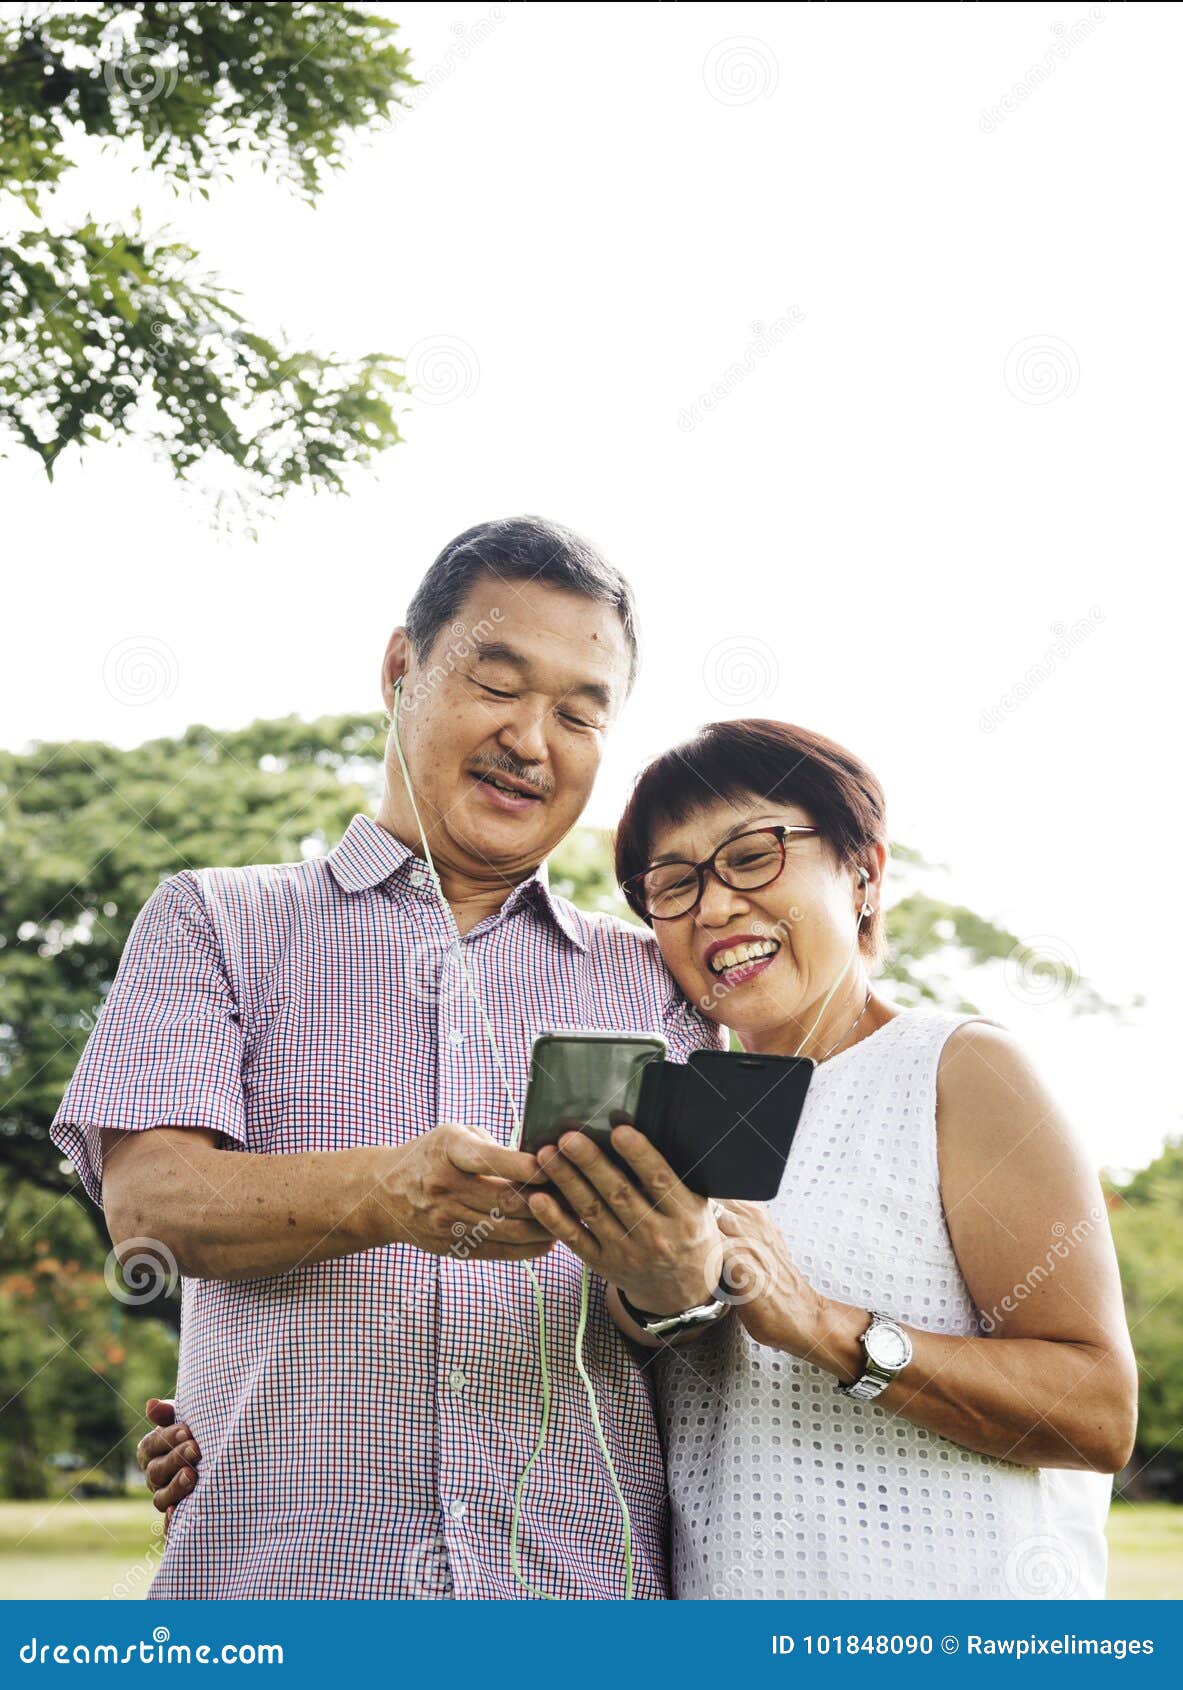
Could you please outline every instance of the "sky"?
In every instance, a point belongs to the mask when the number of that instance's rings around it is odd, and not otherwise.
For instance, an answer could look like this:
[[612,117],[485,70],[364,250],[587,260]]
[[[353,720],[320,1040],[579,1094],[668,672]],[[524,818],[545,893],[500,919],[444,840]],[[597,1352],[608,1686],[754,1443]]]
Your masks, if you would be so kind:
[[0,687],[0,743],[99,737],[126,746],[200,722],[227,730],[259,717],[379,709],[378,665],[419,576],[447,539],[475,521],[528,510],[590,534],[636,585],[645,638],[642,674],[584,819],[610,826],[643,760],[718,716],[773,715],[829,734],[864,757],[887,788],[892,835],[948,867],[941,888],[1087,976],[1109,1000],[1147,1000],[1119,1022],[1072,1014],[1072,994],[1008,971],[971,992],[1023,1040],[1100,1164],[1132,1169],[1179,1129],[1177,940],[1178,396],[1183,347],[1177,179],[1183,124],[1174,75],[1183,23],[1175,7],[1062,5],[377,5],[398,22],[422,88],[384,133],[355,145],[351,165],[311,210],[259,177],[216,188],[208,204],[167,195],[120,159],[88,153],[57,195],[54,218],[121,217],[133,208],[192,240],[256,325],[341,354],[397,353],[416,385],[397,446],[341,500],[293,495],[250,537],[213,530],[207,496],[178,487],[141,447],[106,448],[61,465],[52,488],[27,456],[0,461],[0,538],[12,614]]

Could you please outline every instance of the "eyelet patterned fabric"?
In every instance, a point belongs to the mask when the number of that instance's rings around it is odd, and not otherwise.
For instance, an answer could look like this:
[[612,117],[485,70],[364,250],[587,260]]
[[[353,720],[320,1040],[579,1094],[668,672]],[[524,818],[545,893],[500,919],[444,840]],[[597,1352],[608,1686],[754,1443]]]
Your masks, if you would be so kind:
[[[1024,1467],[976,1454],[883,1409],[838,1393],[834,1376],[801,1359],[757,1345],[733,1316],[685,1351],[665,1351],[654,1365],[672,1508],[672,1594],[679,1599],[1054,1598],[1103,1597],[1106,1561],[1103,1527],[1112,1481],[1108,1475]],[[957,1263],[942,1208],[937,1162],[936,1081],[941,1049],[952,1030],[974,1016],[909,1010],[816,1070],[779,1195],[769,1206],[803,1275],[825,1295],[887,1314],[916,1329],[980,1336],[979,1316]]]

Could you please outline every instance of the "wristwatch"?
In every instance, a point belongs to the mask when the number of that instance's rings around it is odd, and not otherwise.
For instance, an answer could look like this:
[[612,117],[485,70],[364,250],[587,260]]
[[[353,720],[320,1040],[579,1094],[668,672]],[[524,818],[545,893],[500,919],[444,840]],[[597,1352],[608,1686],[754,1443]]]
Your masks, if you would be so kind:
[[887,1316],[871,1310],[871,1322],[860,1338],[867,1360],[866,1368],[860,1378],[850,1384],[838,1382],[837,1389],[848,1396],[864,1401],[872,1400],[880,1394],[912,1360],[913,1346],[908,1333]]
[[713,1324],[728,1312],[731,1303],[716,1294],[716,1300],[676,1313],[663,1315],[639,1309],[632,1304],[618,1285],[617,1293],[622,1306],[633,1322],[650,1336],[663,1339]]

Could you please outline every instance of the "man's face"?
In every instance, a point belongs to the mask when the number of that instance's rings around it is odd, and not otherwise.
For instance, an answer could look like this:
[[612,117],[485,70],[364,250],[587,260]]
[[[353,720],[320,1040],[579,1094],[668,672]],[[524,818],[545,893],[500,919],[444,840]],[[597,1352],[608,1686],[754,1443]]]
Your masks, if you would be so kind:
[[[396,726],[432,851],[452,867],[511,876],[532,870],[573,826],[586,804],[600,762],[604,733],[624,702],[630,651],[615,608],[545,584],[489,579],[475,582],[457,616],[441,630],[430,653],[420,662],[400,629],[392,636],[384,670],[384,694],[391,707],[394,681],[406,665]],[[393,731],[387,746],[387,782],[402,837],[415,839],[414,821],[404,797]]]

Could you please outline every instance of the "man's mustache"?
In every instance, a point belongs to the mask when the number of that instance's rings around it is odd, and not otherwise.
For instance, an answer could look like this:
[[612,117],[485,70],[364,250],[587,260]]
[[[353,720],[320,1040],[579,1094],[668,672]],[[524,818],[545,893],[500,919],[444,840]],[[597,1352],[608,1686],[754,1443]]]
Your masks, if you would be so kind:
[[522,762],[507,752],[496,758],[484,759],[470,771],[477,774],[507,774],[525,783],[539,796],[543,798],[551,796],[554,790],[554,782],[540,780],[530,764]]

